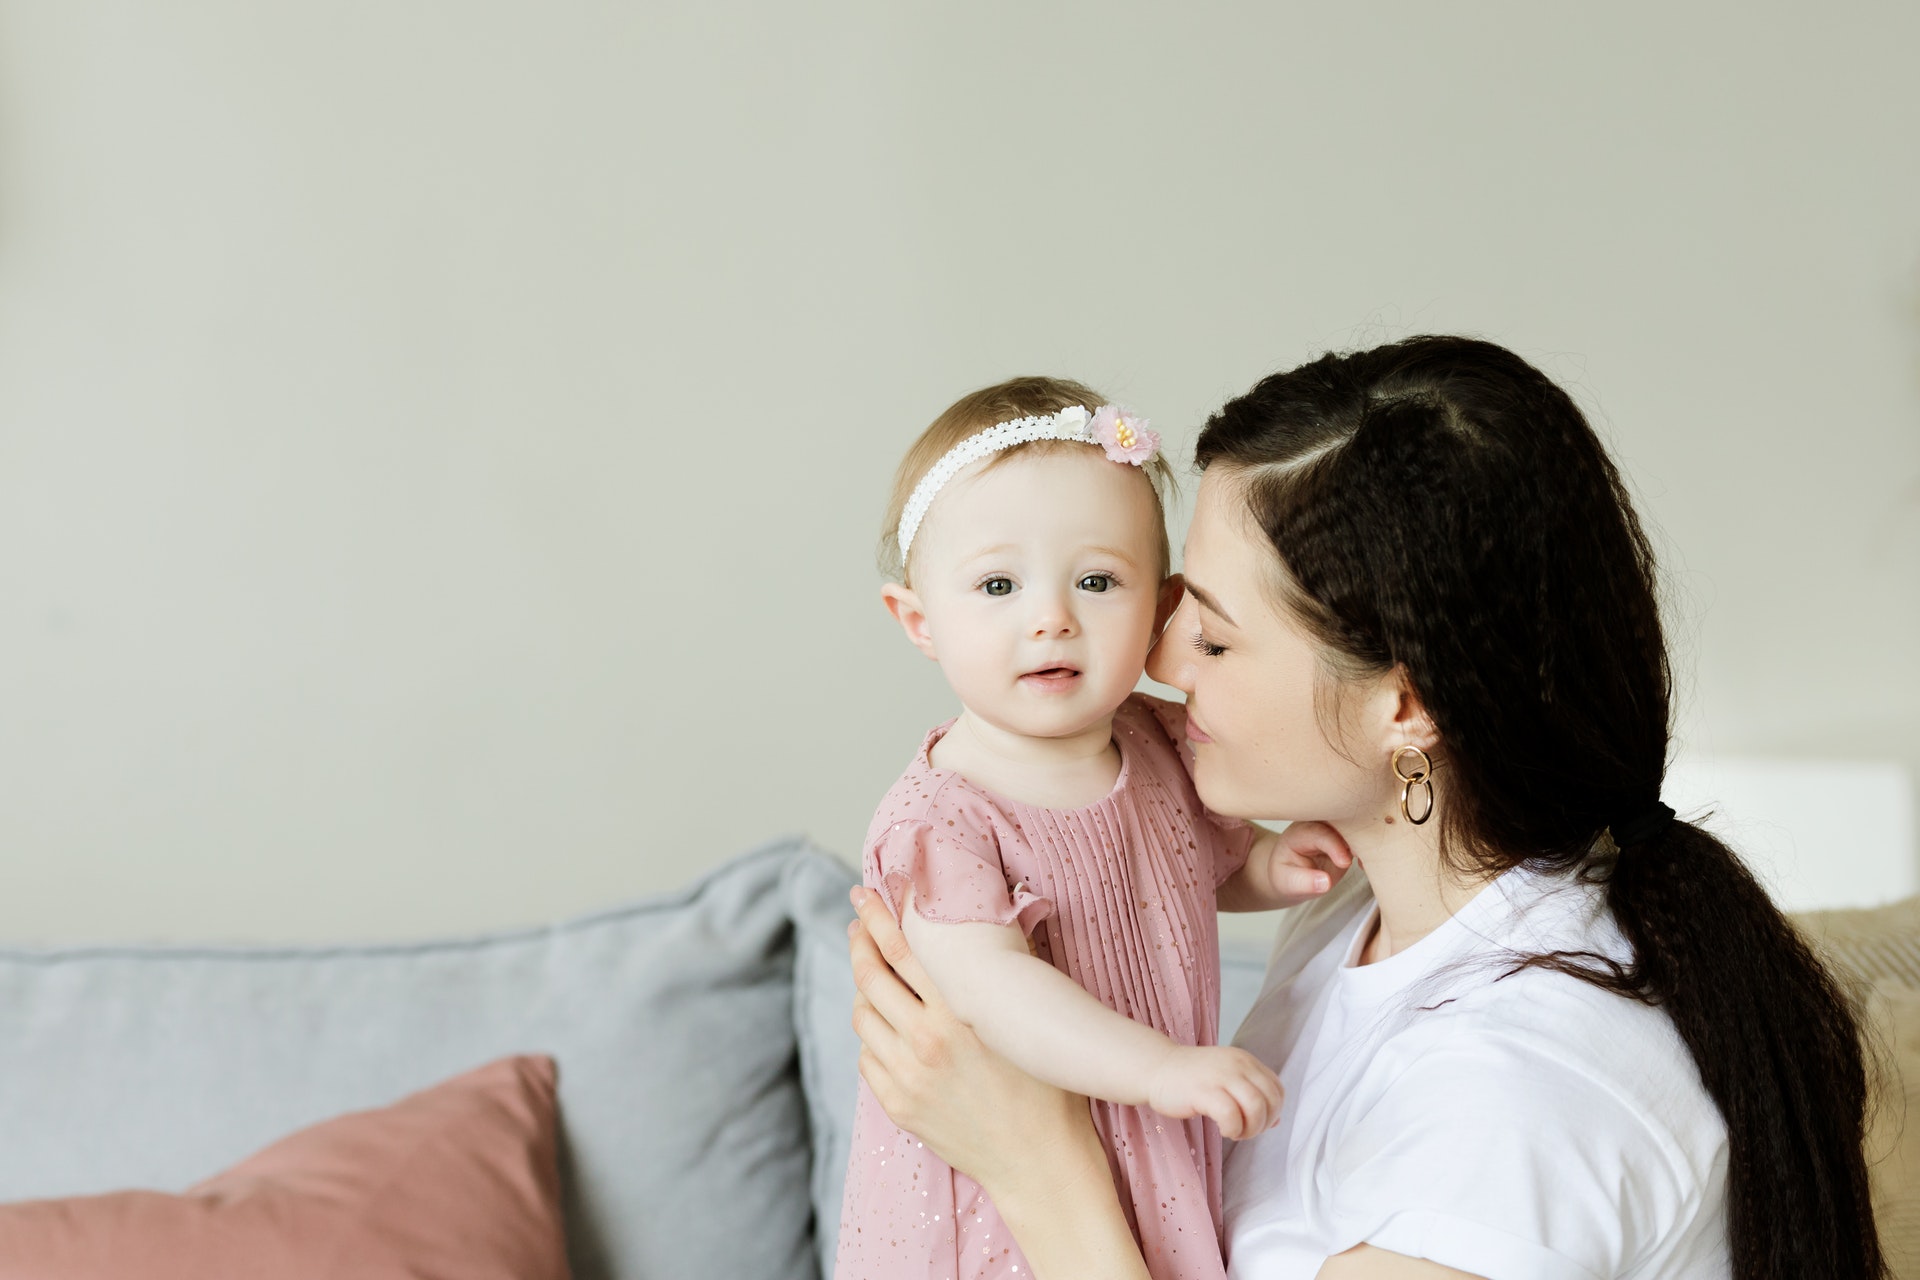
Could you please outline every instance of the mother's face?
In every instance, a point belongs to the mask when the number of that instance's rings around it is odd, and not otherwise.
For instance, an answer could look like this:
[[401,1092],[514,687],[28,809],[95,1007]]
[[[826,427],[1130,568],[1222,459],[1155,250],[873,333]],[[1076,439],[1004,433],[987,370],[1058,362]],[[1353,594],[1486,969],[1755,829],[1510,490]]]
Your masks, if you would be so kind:
[[1376,817],[1392,802],[1387,759],[1399,700],[1391,680],[1347,684],[1326,700],[1324,717],[1315,690],[1332,678],[1323,668],[1320,647],[1273,594],[1275,567],[1272,549],[1248,516],[1240,483],[1217,468],[1203,477],[1185,549],[1186,595],[1147,661],[1150,676],[1187,693],[1197,789],[1206,806],[1222,814],[1247,818],[1340,820]]

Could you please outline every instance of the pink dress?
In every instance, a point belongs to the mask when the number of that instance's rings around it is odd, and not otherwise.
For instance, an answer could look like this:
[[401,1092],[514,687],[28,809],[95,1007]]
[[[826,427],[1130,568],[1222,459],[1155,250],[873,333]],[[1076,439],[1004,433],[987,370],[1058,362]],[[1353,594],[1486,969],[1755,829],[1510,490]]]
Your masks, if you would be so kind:
[[[930,751],[948,726],[935,729],[879,807],[864,850],[864,879],[898,912],[905,888],[912,885],[916,909],[930,921],[1018,923],[1036,952],[1110,1007],[1189,1046],[1217,1043],[1220,984],[1215,889],[1246,860],[1253,829],[1207,812],[1194,790],[1183,706],[1134,693],[1114,716],[1114,738],[1122,760],[1110,795],[1084,809],[1042,809],[997,796],[931,764]],[[1028,1276],[1027,1262],[981,1189],[891,1122],[863,1081],[860,1085],[838,1243],[836,1280],[957,1280]],[[1155,1280],[1219,1280],[1223,1275],[1221,1221],[1221,1138],[1211,1120],[1172,1120],[1146,1108],[1095,1100],[1090,1104],[1129,1220]]]

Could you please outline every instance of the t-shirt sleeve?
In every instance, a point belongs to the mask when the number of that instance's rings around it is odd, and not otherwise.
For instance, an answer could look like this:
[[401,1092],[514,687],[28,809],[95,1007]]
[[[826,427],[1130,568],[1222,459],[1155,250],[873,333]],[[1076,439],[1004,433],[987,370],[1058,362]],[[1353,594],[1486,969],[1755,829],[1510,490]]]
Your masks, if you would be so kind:
[[1339,1252],[1362,1243],[1496,1280],[1597,1280],[1625,1273],[1646,1242],[1673,1224],[1683,1191],[1653,1130],[1615,1093],[1563,1060],[1506,1046],[1499,1035],[1476,1034],[1473,1044],[1420,1056],[1385,1089],[1332,1153],[1330,1214]]
[[911,889],[914,909],[923,919],[940,923],[972,923],[1017,924],[1026,936],[1055,910],[1053,902],[1020,882],[1009,883],[993,834],[959,818],[938,817],[897,822],[879,836],[869,850],[866,869],[867,886],[880,892],[897,919]]
[[[1200,817],[1213,837],[1213,882],[1216,889],[1245,865],[1259,830],[1247,821],[1218,814],[1196,799]],[[1193,747],[1186,735],[1187,712],[1184,705],[1137,693],[1133,697],[1148,710],[1170,741],[1182,767],[1191,782],[1194,765]]]

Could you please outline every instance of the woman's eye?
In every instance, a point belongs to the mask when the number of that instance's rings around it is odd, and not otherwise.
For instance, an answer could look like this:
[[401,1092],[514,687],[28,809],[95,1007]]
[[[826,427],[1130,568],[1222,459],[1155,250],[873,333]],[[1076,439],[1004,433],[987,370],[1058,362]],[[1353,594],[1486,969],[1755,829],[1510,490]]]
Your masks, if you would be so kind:
[[1105,574],[1091,574],[1082,578],[1078,584],[1080,589],[1091,592],[1104,592],[1110,590],[1114,584],[1111,575]]
[[995,577],[982,582],[980,589],[990,596],[1000,597],[1011,594],[1013,587],[1011,579],[1003,577]]
[[1196,634],[1193,638],[1194,647],[1203,654],[1210,657],[1216,657],[1226,651],[1225,647],[1208,642],[1203,635]]

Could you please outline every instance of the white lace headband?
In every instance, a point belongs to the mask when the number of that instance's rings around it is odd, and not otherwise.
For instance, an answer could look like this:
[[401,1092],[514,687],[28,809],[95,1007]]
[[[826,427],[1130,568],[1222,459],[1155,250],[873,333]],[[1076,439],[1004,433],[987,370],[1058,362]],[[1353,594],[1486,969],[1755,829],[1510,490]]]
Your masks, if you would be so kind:
[[897,537],[904,566],[913,540],[937,494],[960,470],[985,457],[1023,443],[1044,440],[1073,441],[1101,446],[1110,460],[1139,467],[1156,454],[1160,441],[1158,434],[1147,429],[1148,421],[1117,405],[1107,405],[1090,414],[1084,406],[1072,406],[1051,415],[1026,417],[1003,422],[965,439],[940,458],[919,481],[903,509]]

